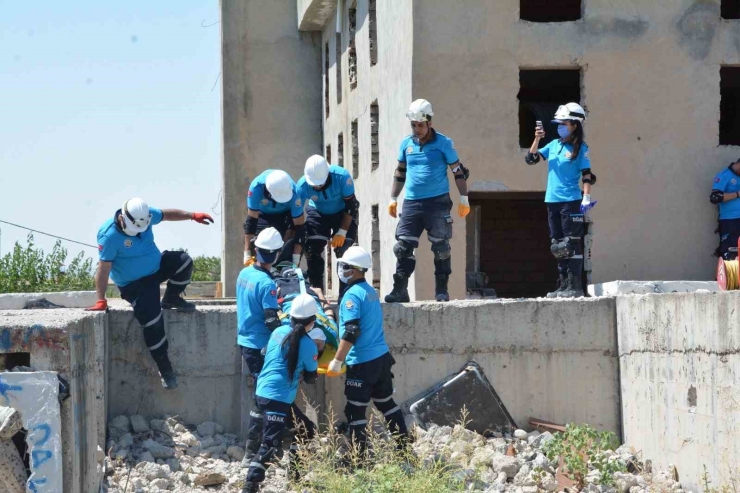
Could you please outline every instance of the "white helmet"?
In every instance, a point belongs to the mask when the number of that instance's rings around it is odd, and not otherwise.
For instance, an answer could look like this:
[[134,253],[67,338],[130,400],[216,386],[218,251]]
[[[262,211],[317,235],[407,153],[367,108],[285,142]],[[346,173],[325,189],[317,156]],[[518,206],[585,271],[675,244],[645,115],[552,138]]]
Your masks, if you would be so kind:
[[298,319],[304,319],[312,317],[317,314],[317,308],[315,299],[311,295],[304,293],[297,296],[292,302],[290,312],[290,317]]
[[431,103],[424,99],[418,99],[411,103],[406,115],[409,120],[413,122],[425,122],[430,121],[433,116],[433,112]]
[[329,166],[325,158],[319,155],[312,155],[306,162],[304,170],[306,181],[310,186],[321,186],[325,184],[329,173]]
[[123,218],[124,225],[123,229],[126,234],[130,236],[135,236],[140,233],[146,231],[150,224],[151,220],[151,214],[147,204],[142,198],[133,198],[126,201],[123,205],[121,210],[121,214]]
[[347,249],[343,256],[338,260],[338,264],[344,264],[349,266],[356,267],[366,270],[372,268],[372,257],[362,247],[355,245]]
[[584,122],[586,117],[585,111],[581,105],[572,102],[565,105],[560,105],[552,121],[554,123],[561,123],[566,120]]
[[266,188],[274,200],[279,203],[285,203],[290,201],[293,196],[293,183],[288,173],[282,170],[274,170],[266,177]]
[[255,247],[259,249],[270,251],[275,251],[280,250],[283,246],[283,239],[279,232],[274,227],[270,227],[260,232],[255,241]]

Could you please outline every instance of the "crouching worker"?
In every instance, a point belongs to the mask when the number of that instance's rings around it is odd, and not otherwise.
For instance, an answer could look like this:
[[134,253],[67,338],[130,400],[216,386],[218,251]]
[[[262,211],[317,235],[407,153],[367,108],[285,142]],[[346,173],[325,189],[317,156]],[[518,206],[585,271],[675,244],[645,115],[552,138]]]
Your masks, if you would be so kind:
[[307,333],[312,330],[317,312],[314,298],[307,294],[301,294],[292,303],[290,315],[290,326],[281,326],[274,330],[267,346],[264,365],[259,377],[256,390],[256,398],[263,415],[263,434],[261,447],[253,458],[248,471],[243,493],[259,492],[260,483],[264,481],[267,468],[272,461],[281,458],[283,454],[282,448],[283,438],[286,429],[297,428],[297,435],[290,447],[289,475],[293,481],[299,480],[299,444],[313,438],[315,434],[315,426],[294,403],[301,376],[305,382],[311,384],[317,382],[317,346]]
[[[192,220],[206,225],[214,221],[208,214],[187,212],[176,209],[162,209],[150,208],[142,198],[132,198],[124,203],[123,207],[115,213],[114,217],[105,222],[98,231],[99,262],[95,278],[97,302],[89,311],[107,311],[106,292],[109,276],[118,286],[122,298],[132,304],[135,317],[143,329],[144,340],[157,366],[164,389],[173,389],[177,387],[177,379],[168,356],[168,342],[161,310],[168,309],[191,311],[195,309],[195,305],[186,301],[180,296],[191,281],[193,266],[192,259],[187,253],[179,251],[168,251],[160,252],[154,241],[152,227],[163,221],[177,221]],[[167,281],[167,288],[160,303],[160,283]]]
[[345,412],[352,440],[362,454],[366,446],[366,411],[372,400],[377,409],[383,414],[390,431],[396,436],[400,449],[408,442],[408,432],[401,409],[393,400],[393,378],[391,367],[395,362],[389,351],[384,335],[382,310],[377,292],[365,281],[365,274],[372,266],[371,256],[361,247],[352,245],[338,261],[338,277],[349,286],[340,305],[339,318],[340,343],[336,354],[328,367],[327,376],[332,377],[339,374],[345,361],[347,365],[345,388],[346,405]]

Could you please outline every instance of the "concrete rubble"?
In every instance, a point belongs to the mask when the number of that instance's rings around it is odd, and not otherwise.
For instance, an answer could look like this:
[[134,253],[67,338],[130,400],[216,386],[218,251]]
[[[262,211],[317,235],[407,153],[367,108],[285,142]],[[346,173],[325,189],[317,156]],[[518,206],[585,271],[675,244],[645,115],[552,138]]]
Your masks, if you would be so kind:
[[[177,417],[148,421],[148,431],[143,425],[146,420],[140,416],[118,416],[108,424],[110,439],[107,445],[106,474],[103,490],[108,493],[153,493],[172,491],[181,493],[202,491],[219,492],[239,492],[247,472],[239,465],[245,452],[235,435],[228,434],[216,423],[206,422],[196,426],[185,423]],[[557,461],[548,460],[542,447],[554,437],[548,432],[516,430],[513,434],[492,433],[488,438],[457,425],[453,427],[430,424],[426,429],[413,425],[416,437],[413,448],[423,464],[443,463],[455,478],[464,483],[464,490],[485,493],[535,493],[562,490],[558,482]],[[613,451],[607,451],[610,461],[619,461],[635,473],[615,473],[613,486],[599,485],[600,472],[590,467],[582,493],[641,493],[664,492],[680,493],[684,491],[671,472],[665,470],[651,475],[629,446],[624,445]],[[287,453],[280,463],[268,469],[267,479],[261,491],[269,493],[293,493],[287,481]],[[131,423],[137,423],[137,431],[131,429]],[[577,493],[578,489],[571,487],[567,491]]]

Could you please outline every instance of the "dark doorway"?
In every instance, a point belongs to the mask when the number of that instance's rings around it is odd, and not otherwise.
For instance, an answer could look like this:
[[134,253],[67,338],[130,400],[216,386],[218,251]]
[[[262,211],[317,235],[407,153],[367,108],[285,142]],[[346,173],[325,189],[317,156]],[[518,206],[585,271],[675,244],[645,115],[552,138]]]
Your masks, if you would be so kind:
[[523,298],[540,297],[555,289],[557,278],[557,263],[550,251],[550,244],[547,212],[544,202],[544,192],[471,192],[470,199],[472,208],[478,208],[479,225],[472,228],[468,226],[468,242],[478,241],[477,249],[474,245],[468,245],[467,252],[477,252],[479,258],[470,265],[476,265],[488,280],[487,287],[495,289],[499,298]]
[[520,19],[532,22],[539,22],[543,23],[556,22],[563,22],[579,20],[582,16],[582,0],[520,0]]
[[536,120],[542,121],[546,136],[540,143],[542,147],[557,137],[557,125],[550,123],[558,107],[569,102],[580,102],[581,98],[580,86],[581,82],[581,73],[579,68],[575,69],[520,70],[519,111],[519,123],[520,127],[519,138],[521,148],[529,148],[534,138]]

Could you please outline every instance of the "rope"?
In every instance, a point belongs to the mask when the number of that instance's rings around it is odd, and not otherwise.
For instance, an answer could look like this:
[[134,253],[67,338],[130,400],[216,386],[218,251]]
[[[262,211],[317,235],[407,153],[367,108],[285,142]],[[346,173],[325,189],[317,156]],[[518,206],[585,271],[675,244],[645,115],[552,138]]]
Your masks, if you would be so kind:
[[726,271],[727,283],[727,290],[737,290],[740,286],[740,279],[737,277],[740,272],[740,262],[737,260],[726,260],[724,263]]
[[62,240],[81,245],[88,247],[97,249],[97,246],[78,241],[47,233],[27,227],[6,221],[0,219],[0,223],[3,223],[33,232],[52,237],[53,238]]

